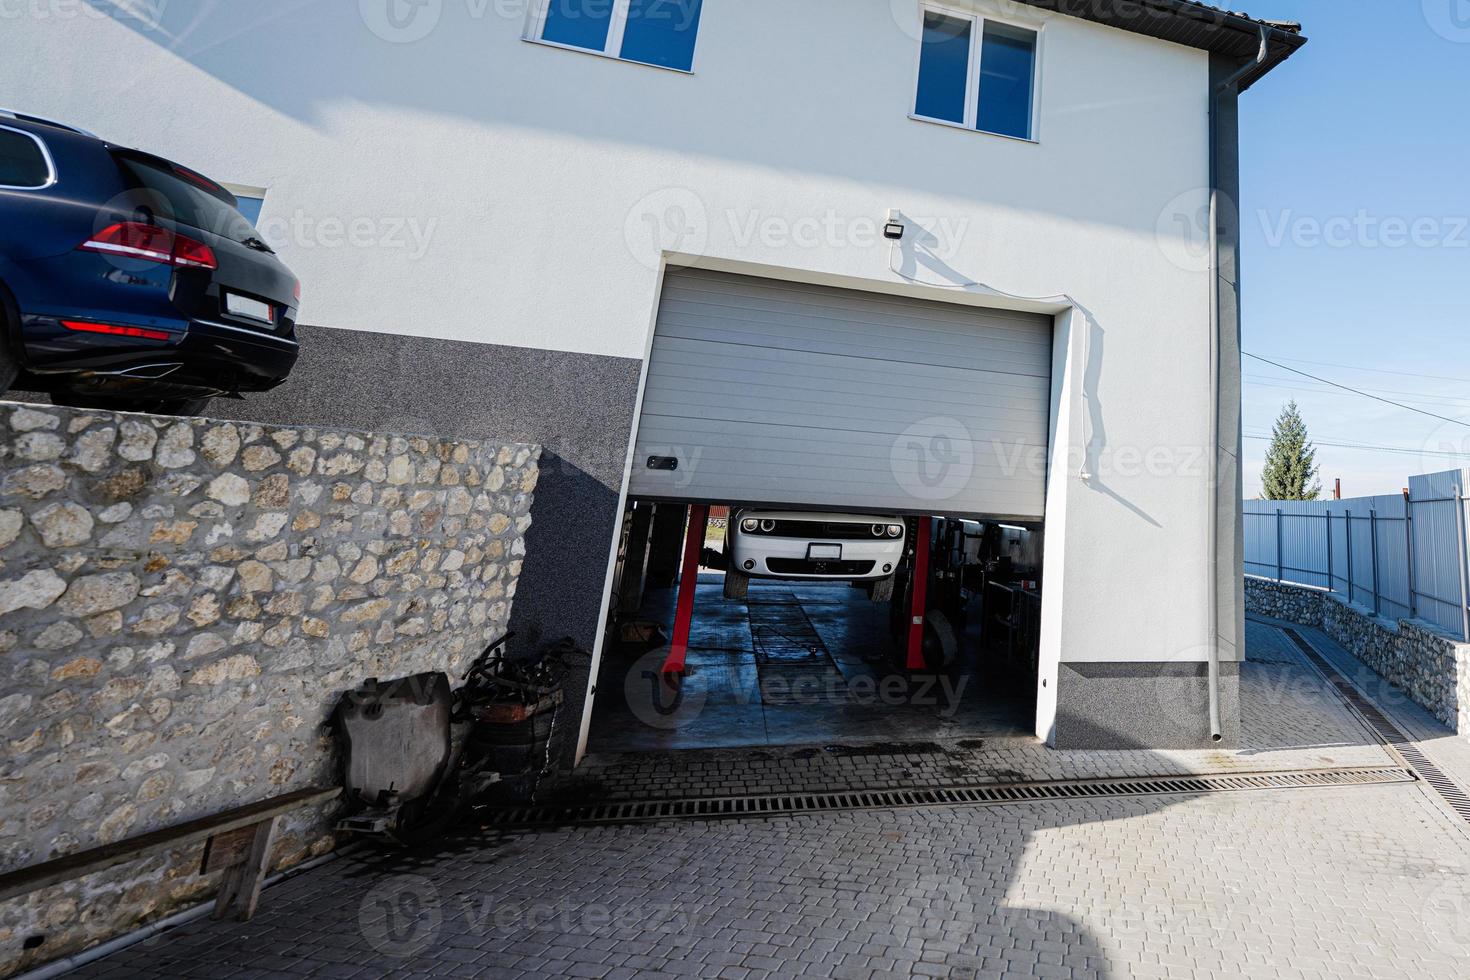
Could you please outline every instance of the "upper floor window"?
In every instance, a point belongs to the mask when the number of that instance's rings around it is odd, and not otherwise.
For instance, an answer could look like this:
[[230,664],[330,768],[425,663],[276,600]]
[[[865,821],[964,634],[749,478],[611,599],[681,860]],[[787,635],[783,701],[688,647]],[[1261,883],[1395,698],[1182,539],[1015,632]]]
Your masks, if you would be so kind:
[[1038,42],[1038,32],[951,9],[924,7],[914,116],[997,134],[1030,140],[1033,133],[1034,99]]
[[237,198],[237,210],[254,226],[258,228],[266,194],[266,189],[248,185],[226,183],[221,184]]
[[702,0],[541,0],[532,36],[536,40],[576,48],[611,57],[683,71],[691,71],[702,4]]
[[16,129],[0,128],[0,188],[19,189],[40,189],[49,186],[54,178],[51,162],[41,141],[28,133]]

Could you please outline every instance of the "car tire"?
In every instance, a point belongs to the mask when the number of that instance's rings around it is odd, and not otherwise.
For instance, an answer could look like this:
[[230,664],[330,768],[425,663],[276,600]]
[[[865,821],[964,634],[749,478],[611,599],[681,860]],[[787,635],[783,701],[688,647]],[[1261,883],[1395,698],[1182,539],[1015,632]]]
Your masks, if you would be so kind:
[[923,644],[924,658],[929,669],[939,673],[951,668],[957,662],[959,651],[959,644],[953,628],[947,617],[938,610],[930,610],[925,617]]
[[19,364],[11,352],[9,343],[4,337],[0,337],[0,397],[8,392],[18,377],[20,372]]
[[19,359],[12,347],[12,343],[19,343],[18,329],[12,330],[13,319],[10,311],[12,307],[8,299],[8,293],[3,284],[0,284],[0,396],[6,394],[15,383],[20,373],[21,367]]
[[868,596],[872,602],[891,602],[893,598],[895,585],[895,578],[892,574],[888,577],[870,582],[867,586]]
[[729,600],[743,601],[747,598],[750,576],[744,572],[727,568],[724,580],[724,597]]

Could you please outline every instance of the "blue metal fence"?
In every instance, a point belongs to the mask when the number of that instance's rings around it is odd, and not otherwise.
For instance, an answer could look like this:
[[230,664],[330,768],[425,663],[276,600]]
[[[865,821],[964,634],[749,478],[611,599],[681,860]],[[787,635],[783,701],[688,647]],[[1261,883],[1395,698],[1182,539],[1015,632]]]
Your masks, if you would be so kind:
[[1470,638],[1470,566],[1467,562],[1466,488],[1470,486],[1470,468],[1410,478],[1408,494],[1325,501],[1244,501],[1246,573],[1328,589],[1386,618],[1424,620],[1461,639]]

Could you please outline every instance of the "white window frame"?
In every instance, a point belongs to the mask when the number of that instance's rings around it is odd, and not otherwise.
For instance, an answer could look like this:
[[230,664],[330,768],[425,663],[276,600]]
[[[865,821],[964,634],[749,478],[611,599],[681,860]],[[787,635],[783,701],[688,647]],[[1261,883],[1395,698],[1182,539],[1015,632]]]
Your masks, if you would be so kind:
[[[964,130],[998,138],[1030,143],[1039,143],[1041,69],[1045,22],[1032,22],[992,16],[980,10],[963,8],[926,1],[919,3],[918,23],[919,27],[918,51],[915,59],[909,117],[914,120]],[[982,70],[981,60],[985,27],[990,22],[1034,33],[1036,37],[1032,68],[1029,136],[1021,137],[978,128],[979,93]],[[924,48],[923,24],[925,15],[931,13],[970,22],[971,26],[963,121],[959,122],[923,115],[918,112],[919,84]]]
[[[607,58],[625,63],[682,74],[693,74],[692,63],[690,69],[684,69],[624,58],[620,55],[632,0],[608,0],[612,5],[607,38],[601,51],[546,39],[543,36],[550,4],[563,0],[534,0],[530,7],[528,23],[522,40],[560,49]],[[696,57],[698,46],[698,28],[696,28],[695,49]],[[701,28],[703,22],[701,8]]]
[[[262,219],[264,214],[263,210],[269,189],[263,187],[227,182],[220,182],[220,186],[234,195],[237,199],[246,198],[259,201],[262,206]],[[254,226],[259,227],[258,221]]]

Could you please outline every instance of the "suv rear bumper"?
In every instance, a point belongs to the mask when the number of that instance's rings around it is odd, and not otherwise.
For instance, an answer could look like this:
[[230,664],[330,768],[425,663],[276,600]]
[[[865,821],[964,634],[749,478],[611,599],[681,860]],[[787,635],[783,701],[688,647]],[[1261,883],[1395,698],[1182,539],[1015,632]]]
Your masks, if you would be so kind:
[[170,334],[167,340],[126,337],[67,329],[56,316],[21,316],[22,361],[28,373],[39,379],[76,379],[92,390],[114,384],[136,393],[140,386],[162,392],[257,392],[272,389],[286,379],[299,357],[299,346],[295,339],[205,320],[179,321],[175,324],[148,323],[145,328]]

